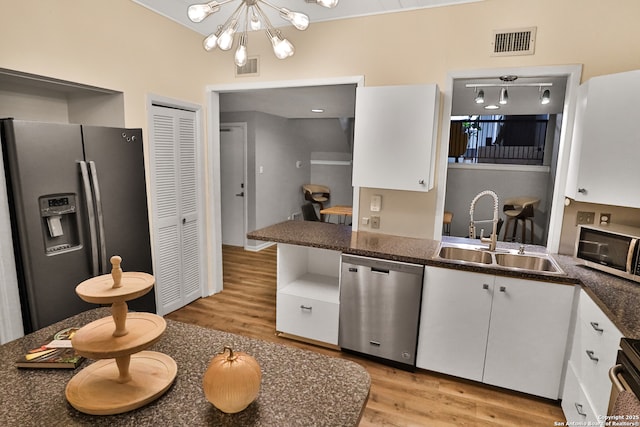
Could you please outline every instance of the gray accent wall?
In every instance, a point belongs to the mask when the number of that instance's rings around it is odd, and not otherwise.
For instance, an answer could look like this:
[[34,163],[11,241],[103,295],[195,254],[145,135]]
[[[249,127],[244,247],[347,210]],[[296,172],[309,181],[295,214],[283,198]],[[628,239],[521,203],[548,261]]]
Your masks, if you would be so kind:
[[[287,220],[300,212],[304,200],[301,188],[303,184],[312,183],[326,185],[331,189],[332,195],[329,205],[352,205],[351,168],[351,128],[342,129],[339,119],[286,119],[281,117],[258,112],[221,113],[220,123],[241,122],[247,123],[247,182],[245,183],[248,209],[247,215],[248,231],[257,229]],[[264,243],[248,240],[248,247],[258,247]]]
[[[541,201],[534,213],[535,235],[535,243],[546,245],[547,227],[550,205],[550,201],[548,195],[549,167],[514,167],[504,168],[499,166],[493,167],[481,167],[480,165],[460,166],[450,164],[447,171],[447,190],[445,200],[445,211],[450,211],[454,213],[451,229],[451,236],[468,237],[470,203],[477,194],[485,190],[492,190],[498,195],[499,203],[499,218],[505,219],[505,224],[498,238],[502,241],[506,220],[502,211],[505,198],[528,196],[540,198]],[[493,219],[493,202],[491,197],[485,196],[478,200],[474,214],[474,220]],[[475,226],[478,236],[482,227],[485,231],[483,235],[488,236],[491,231],[491,223]],[[522,231],[518,227],[518,237]]]

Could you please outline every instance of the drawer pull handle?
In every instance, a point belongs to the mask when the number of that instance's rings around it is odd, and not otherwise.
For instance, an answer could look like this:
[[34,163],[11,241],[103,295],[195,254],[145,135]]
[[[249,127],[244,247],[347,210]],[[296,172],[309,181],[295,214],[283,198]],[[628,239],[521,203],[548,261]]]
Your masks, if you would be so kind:
[[595,322],[590,322],[591,325],[594,330],[600,333],[603,333],[604,331],[603,329],[599,327],[599,323]]
[[483,284],[482,289],[487,290],[489,289],[489,285],[487,284]]
[[499,291],[502,292],[506,292],[506,287],[504,286],[500,286]]
[[301,306],[299,307],[303,310],[313,311],[312,310],[312,306],[299,305]]
[[586,416],[587,415],[586,412],[583,411],[583,405],[578,403],[575,403],[575,407],[578,414],[582,416]]
[[586,350],[586,353],[590,360],[597,362],[599,361],[599,358],[595,357],[594,354],[595,354],[594,351],[590,350]]
[[369,341],[371,345],[379,347],[380,345],[381,347],[381,343],[376,341]]

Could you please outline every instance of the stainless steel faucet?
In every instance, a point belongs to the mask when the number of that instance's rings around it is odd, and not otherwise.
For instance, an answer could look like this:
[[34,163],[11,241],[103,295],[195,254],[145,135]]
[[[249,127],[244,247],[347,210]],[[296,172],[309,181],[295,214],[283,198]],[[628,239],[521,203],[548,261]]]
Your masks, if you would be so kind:
[[[475,226],[476,222],[487,222],[491,221],[493,223],[492,232],[489,238],[484,238],[481,232],[480,240],[484,243],[489,243],[489,251],[495,251],[497,243],[497,237],[498,211],[499,202],[498,201],[498,197],[496,193],[490,190],[485,190],[476,195],[472,201],[470,207],[470,217],[469,234],[470,238],[476,239]],[[476,202],[482,197],[487,195],[492,197],[494,201],[494,206],[493,219],[489,220],[474,220],[473,216]]]

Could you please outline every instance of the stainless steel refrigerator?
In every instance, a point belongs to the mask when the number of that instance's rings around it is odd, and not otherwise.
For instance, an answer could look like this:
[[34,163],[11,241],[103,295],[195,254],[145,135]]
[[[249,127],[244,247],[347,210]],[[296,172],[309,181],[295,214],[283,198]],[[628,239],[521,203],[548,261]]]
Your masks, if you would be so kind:
[[[122,267],[124,271],[152,272],[142,135],[140,130],[2,119],[0,123],[0,131],[21,305],[25,332],[33,331],[95,306],[84,302],[75,294],[75,286],[93,276],[110,273],[110,256],[119,255],[123,258]],[[155,312],[155,297],[153,291],[139,299],[128,303],[131,310]]]

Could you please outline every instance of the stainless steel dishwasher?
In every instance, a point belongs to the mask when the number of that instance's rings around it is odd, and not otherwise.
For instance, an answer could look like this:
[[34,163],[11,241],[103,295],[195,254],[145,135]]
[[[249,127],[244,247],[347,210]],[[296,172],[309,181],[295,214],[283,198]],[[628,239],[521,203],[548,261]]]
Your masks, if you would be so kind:
[[387,360],[405,367],[415,367],[416,352],[424,267],[420,265],[349,255],[342,255],[341,264],[340,285],[339,345],[342,349],[349,350]]

